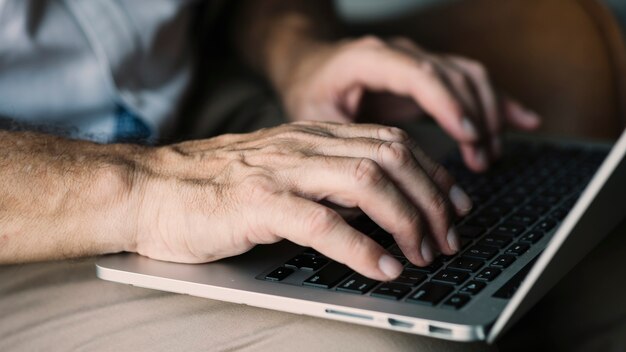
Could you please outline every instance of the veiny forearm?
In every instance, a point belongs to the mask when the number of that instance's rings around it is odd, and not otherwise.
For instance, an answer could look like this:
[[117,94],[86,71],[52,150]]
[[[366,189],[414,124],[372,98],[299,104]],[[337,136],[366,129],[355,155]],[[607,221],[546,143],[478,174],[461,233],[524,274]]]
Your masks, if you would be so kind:
[[244,3],[236,21],[235,40],[241,55],[248,64],[268,77],[268,78],[279,90],[288,77],[294,65],[299,62],[302,56],[322,45],[325,42],[338,35],[339,27],[332,0],[309,1],[305,0],[276,0],[260,1],[248,0]]
[[129,250],[132,245],[132,214],[129,200],[132,183],[132,161],[129,156],[141,152],[141,148],[125,145],[103,145],[82,141],[69,140],[40,133],[0,131],[0,224],[0,264],[69,258]]

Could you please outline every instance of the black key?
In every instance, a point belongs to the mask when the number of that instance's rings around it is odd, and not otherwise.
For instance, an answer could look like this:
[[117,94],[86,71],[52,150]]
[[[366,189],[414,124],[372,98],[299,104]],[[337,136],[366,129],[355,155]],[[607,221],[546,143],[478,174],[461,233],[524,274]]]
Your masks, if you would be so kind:
[[406,257],[402,256],[395,256],[394,258],[399,261],[402,266],[404,266],[408,263],[409,263],[408,259]]
[[477,275],[475,277],[476,280],[489,281],[491,281],[497,277],[501,272],[501,270],[497,268],[487,268],[485,269],[484,269]]
[[411,287],[406,285],[393,283],[384,283],[372,292],[370,296],[388,299],[399,300],[410,292]]
[[332,262],[318,272],[307,279],[303,283],[303,285],[308,286],[323,288],[331,288],[348,275],[353,272],[351,269],[344,265],[336,262]]
[[450,306],[456,308],[454,309],[459,309],[463,307],[470,299],[471,298],[467,295],[462,295],[456,294],[452,296],[447,300],[444,303],[445,306]]
[[478,242],[480,245],[495,246],[493,247],[503,248],[510,244],[512,241],[512,237],[508,236],[496,235],[490,235],[492,234],[485,236],[482,240]]
[[568,215],[569,211],[569,209],[565,209],[564,207],[561,207],[556,209],[550,213],[550,217],[556,220],[561,221]]
[[405,270],[399,277],[392,281],[393,283],[406,284],[404,285],[416,286],[422,283],[427,277],[426,273],[413,270]]
[[520,238],[520,242],[530,243],[533,244],[540,240],[544,235],[545,234],[541,231],[530,231]]
[[538,216],[531,214],[527,214],[522,212],[518,212],[508,217],[507,222],[515,223],[520,224],[526,226],[528,226],[532,224],[537,221]]
[[506,283],[492,295],[494,297],[507,299],[512,297],[519,287],[539,256],[539,255],[532,260],[521,270],[517,273]]
[[485,283],[477,281],[470,281],[462,287],[459,291],[459,293],[464,294],[475,295],[481,291],[486,285]]
[[273,281],[281,281],[287,277],[294,272],[294,270],[289,268],[283,267],[281,267],[276,269],[267,275],[265,277],[266,280]]
[[443,265],[441,261],[439,260],[435,260],[430,264],[426,266],[422,267],[417,266],[413,264],[409,264],[405,269],[421,271],[429,273],[433,273],[440,269]]
[[393,245],[387,249],[391,255],[396,256],[404,256],[403,252],[402,251],[397,245]]
[[323,266],[328,263],[328,260],[322,257],[318,257],[309,255],[299,255],[286,262],[285,266],[298,268],[299,269],[310,270],[314,271],[319,269]]
[[378,281],[371,279],[356,273],[350,277],[340,284],[336,289],[339,291],[352,293],[363,294],[369,291],[376,285],[379,283]]
[[301,253],[305,255],[316,256],[322,256],[319,252],[312,248],[307,248]]
[[500,217],[504,216],[510,212],[512,208],[509,206],[503,204],[499,204],[495,203],[497,204],[492,204],[488,206],[484,209],[481,211],[486,215]]
[[448,268],[457,270],[475,272],[484,265],[484,261],[478,259],[474,259],[465,257],[461,257],[453,261],[448,267]]
[[547,220],[543,220],[537,224],[534,228],[534,230],[539,230],[544,232],[548,232],[553,229],[556,225],[556,222],[553,220],[545,219]]
[[482,259],[488,260],[494,257],[498,253],[499,249],[496,247],[480,245],[475,245],[465,252],[464,251],[464,255]]
[[516,257],[511,255],[505,255],[507,254],[497,257],[491,264],[491,266],[503,268],[506,268],[516,260]]
[[474,238],[478,237],[485,233],[486,229],[484,227],[478,226],[466,225],[462,225],[456,228],[458,233],[461,237]]
[[484,227],[490,227],[494,225],[499,221],[499,217],[494,216],[482,215],[478,215],[474,216],[467,221],[468,225]]
[[453,286],[428,282],[419,288],[412,294],[407,298],[407,302],[417,303],[429,305],[436,305],[444,298],[453,291]]
[[458,271],[452,270],[446,270],[439,271],[432,279],[434,281],[439,281],[445,283],[456,285],[460,284],[467,280],[469,276],[469,274],[465,272]]
[[498,235],[511,236],[515,237],[521,235],[525,228],[523,225],[517,224],[508,223],[504,223],[499,225],[498,225],[492,233]]
[[516,243],[509,247],[506,251],[507,254],[512,254],[518,256],[519,256],[523,254],[528,251],[529,247],[529,245],[522,243]]

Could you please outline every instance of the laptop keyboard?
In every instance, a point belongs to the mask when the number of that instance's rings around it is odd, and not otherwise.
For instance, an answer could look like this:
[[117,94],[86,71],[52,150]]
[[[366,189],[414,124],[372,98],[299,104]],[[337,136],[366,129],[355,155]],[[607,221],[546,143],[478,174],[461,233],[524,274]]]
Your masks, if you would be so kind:
[[[458,155],[449,158],[443,164],[472,198],[475,206],[470,214],[456,223],[457,230],[461,238],[462,249],[458,254],[451,256],[440,255],[427,267],[417,267],[407,260],[391,236],[366,217],[362,216],[350,222],[353,227],[368,235],[385,248],[404,265],[404,271],[396,280],[389,282],[379,282],[360,275],[344,265],[329,259],[312,249],[308,248],[260,279],[281,283],[296,272],[310,272],[307,278],[295,284],[316,288],[425,305],[460,309],[541,239],[551,234],[572,208],[582,191],[606,156],[607,152],[589,149],[518,143],[507,146],[506,157],[491,168],[487,173],[475,174],[466,169]],[[532,266],[532,261],[497,290],[493,297],[510,298]]]

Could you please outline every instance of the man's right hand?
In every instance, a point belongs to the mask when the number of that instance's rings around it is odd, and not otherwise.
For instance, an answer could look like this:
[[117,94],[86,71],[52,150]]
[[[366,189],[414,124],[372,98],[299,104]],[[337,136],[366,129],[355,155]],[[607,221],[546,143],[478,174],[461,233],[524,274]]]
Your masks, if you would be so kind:
[[247,134],[230,135],[156,148],[141,158],[133,179],[132,193],[139,207],[133,248],[142,255],[161,260],[190,263],[209,262],[248,251],[257,244],[275,243],[284,238],[303,246],[309,246],[367,276],[379,280],[388,280],[397,277],[402,269],[400,264],[373,240],[349,226],[339,214],[320,202],[325,201],[344,207],[358,207],[392,236],[408,259],[414,264],[422,266],[432,261],[436,253],[452,254],[459,250],[459,240],[452,226],[453,218],[467,214],[472,205],[470,200],[443,168],[424,155],[402,130],[385,126],[358,124],[352,125],[315,122],[303,122],[284,125]]

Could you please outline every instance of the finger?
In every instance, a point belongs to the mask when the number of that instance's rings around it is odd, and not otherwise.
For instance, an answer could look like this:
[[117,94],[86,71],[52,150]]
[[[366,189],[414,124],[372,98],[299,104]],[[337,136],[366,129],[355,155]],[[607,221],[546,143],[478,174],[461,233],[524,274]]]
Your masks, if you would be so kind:
[[357,138],[361,137],[366,138],[370,138],[394,142],[403,142],[410,139],[408,133],[401,129],[396,127],[380,125],[379,124],[353,123],[347,124],[312,121],[306,121],[302,122],[296,122],[293,125],[310,129],[313,131],[321,132],[322,135],[333,136],[339,138]]
[[264,215],[266,227],[274,234],[303,246],[311,247],[332,259],[345,264],[361,274],[374,279],[384,281],[395,279],[402,271],[402,265],[373,240],[359,232],[347,224],[335,211],[314,202],[289,194],[285,194],[274,199],[271,207],[267,207]]
[[[451,194],[450,198],[458,215],[465,215],[470,211],[472,206],[471,201],[465,196],[465,192],[457,186],[454,190],[452,189],[456,184],[453,178],[448,174],[446,170],[427,156],[408,135],[405,131],[398,128],[373,124],[334,124],[311,122],[307,122],[305,126],[316,128],[318,132],[311,141],[316,147],[318,152],[329,155],[339,155],[353,157],[371,156],[360,152],[360,150],[370,150],[372,145],[377,146],[384,142],[395,142],[402,143],[410,149],[418,164],[422,166],[430,178],[444,194]],[[329,136],[340,138],[334,143],[325,141],[323,137],[331,137]]]
[[503,98],[503,109],[508,123],[514,127],[519,129],[526,130],[532,130],[537,128],[541,125],[541,120],[537,114],[531,111],[524,108],[517,102],[509,98]]
[[488,159],[488,155],[487,151],[483,148],[476,148],[476,146],[472,144],[460,144],[459,148],[464,161],[467,167],[474,172],[478,173],[483,172],[487,170],[489,166]]
[[325,199],[345,207],[358,207],[364,212],[375,222],[394,237],[395,241],[409,260],[417,265],[426,265],[434,259],[434,253],[431,247],[422,247],[422,241],[426,237],[420,212],[417,208],[387,175],[385,171],[373,160],[365,158],[327,157],[310,157],[305,160],[298,169],[293,170],[288,179],[299,191],[316,200]]
[[433,160],[423,151],[414,145],[410,146],[418,162],[427,173],[429,177],[433,180],[444,193],[447,194],[456,211],[457,215],[462,216],[467,215],[472,209],[473,205],[471,199],[465,191],[457,184],[455,180],[442,165]]
[[466,118],[461,104],[458,100],[449,90],[439,75],[434,64],[427,60],[420,60],[386,46],[374,48],[368,48],[361,50],[355,50],[352,54],[357,57],[349,56],[345,59],[350,61],[344,64],[351,69],[343,71],[346,76],[339,76],[338,80],[352,84],[361,84],[372,90],[379,91],[388,91],[399,95],[412,97],[424,110],[435,118],[445,130],[457,140],[463,142],[475,141],[479,139],[479,133],[470,119]]
[[487,129],[490,136],[490,147],[493,154],[497,157],[501,154],[501,144],[499,135],[502,127],[501,121],[502,119],[499,115],[498,103],[494,88],[484,67],[480,63],[460,57],[453,57],[448,59],[463,71],[471,81],[481,103],[481,109],[486,121]]
[[[416,206],[427,221],[426,225],[437,247],[446,254],[453,254],[459,249],[454,237],[448,242],[448,236],[456,237],[455,233],[450,234],[452,217],[449,199],[438,187],[422,168],[414,156],[410,148],[401,143],[359,138],[361,139],[344,139],[342,143],[326,144],[317,147],[317,151],[323,154],[357,158],[367,158],[374,161],[397,187],[400,193]],[[423,258],[429,261],[432,257],[432,253],[429,253],[430,248],[419,248]],[[377,211],[379,199],[368,196],[363,201],[368,202],[375,201],[372,211]],[[402,236],[403,232],[398,232],[382,226],[395,236]],[[397,218],[392,215],[390,226],[397,226]],[[358,196],[363,196],[360,187],[355,190]],[[410,236],[399,240],[405,242],[411,240]],[[419,233],[418,238],[424,240]],[[369,214],[368,209],[362,209]],[[412,257],[407,254],[407,259]],[[348,181],[354,183],[353,179]]]

